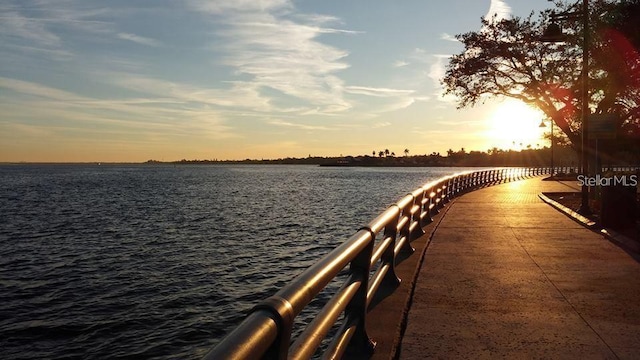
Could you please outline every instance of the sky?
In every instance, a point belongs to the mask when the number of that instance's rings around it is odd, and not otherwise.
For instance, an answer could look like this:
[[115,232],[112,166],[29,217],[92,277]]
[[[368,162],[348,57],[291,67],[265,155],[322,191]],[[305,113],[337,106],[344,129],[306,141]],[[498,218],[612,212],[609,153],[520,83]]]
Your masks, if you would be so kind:
[[455,98],[445,97],[440,83],[449,57],[464,49],[454,35],[480,29],[480,18],[496,13],[498,17],[521,16],[551,6],[546,0],[401,0],[165,0],[143,1],[115,0],[5,0],[0,3],[0,162],[140,162],[152,159],[162,161],[186,159],[271,159],[288,157],[365,155],[387,149],[399,155],[407,148],[412,156],[460,149],[475,150],[546,145],[538,126],[543,116],[514,101],[490,101],[482,106],[457,111]]

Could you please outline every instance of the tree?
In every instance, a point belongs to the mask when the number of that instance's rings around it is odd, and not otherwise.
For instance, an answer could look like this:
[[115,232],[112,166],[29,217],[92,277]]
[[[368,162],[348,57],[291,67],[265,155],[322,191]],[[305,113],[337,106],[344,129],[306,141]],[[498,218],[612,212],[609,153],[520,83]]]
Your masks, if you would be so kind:
[[595,113],[615,113],[621,115],[620,124],[620,134],[624,137],[640,138],[640,29],[638,25],[640,21],[640,0],[629,0],[611,4],[597,2],[596,12],[603,15],[596,18],[594,37],[596,41],[592,50],[592,56],[596,70],[602,69],[592,75],[596,94],[600,99]]
[[404,151],[405,156],[408,156],[410,151],[408,151],[410,150],[406,148]]
[[389,149],[385,149],[384,151],[384,155],[387,156],[389,156],[390,153]]
[[[544,28],[548,26],[551,10],[547,10],[534,17],[533,12],[526,18],[515,17],[498,21],[496,17],[482,20],[482,30],[456,35],[457,39],[464,45],[464,50],[451,58],[443,82],[445,93],[455,95],[458,100],[458,108],[471,107],[493,97],[497,98],[510,97],[539,108],[558,125],[575,149],[580,143],[581,85],[580,81],[582,29],[580,19],[562,22],[567,38],[564,43],[544,43],[539,40]],[[640,0],[617,1],[599,0],[590,9],[591,31],[590,82],[590,98],[589,105],[593,113],[616,113],[620,115],[619,127],[624,134],[638,133],[640,126],[639,115],[640,97],[640,57],[637,50],[640,37],[637,25],[640,11]],[[573,5],[565,2],[557,2],[558,11],[576,10]],[[608,60],[605,54],[615,54],[615,61]]]

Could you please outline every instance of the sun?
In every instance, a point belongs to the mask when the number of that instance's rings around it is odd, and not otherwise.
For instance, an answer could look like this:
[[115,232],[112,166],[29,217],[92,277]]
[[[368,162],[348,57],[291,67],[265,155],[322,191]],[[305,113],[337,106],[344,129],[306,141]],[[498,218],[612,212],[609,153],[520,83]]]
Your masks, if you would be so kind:
[[508,99],[498,105],[495,111],[490,115],[489,122],[489,128],[487,137],[494,146],[503,149],[510,149],[519,150],[529,148],[535,148],[547,145],[548,140],[543,139],[544,132],[549,132],[548,123],[546,128],[541,128],[540,125],[545,116],[542,112],[520,101],[513,99]]

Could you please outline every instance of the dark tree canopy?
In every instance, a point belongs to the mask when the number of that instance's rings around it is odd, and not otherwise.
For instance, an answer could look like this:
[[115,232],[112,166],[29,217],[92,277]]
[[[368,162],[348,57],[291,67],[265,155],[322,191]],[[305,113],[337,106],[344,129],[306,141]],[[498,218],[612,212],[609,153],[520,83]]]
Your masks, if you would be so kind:
[[[559,126],[574,146],[580,146],[580,137],[582,46],[582,22],[578,19],[560,23],[567,38],[561,43],[546,43],[539,40],[548,23],[552,9],[536,15],[532,14],[525,18],[516,17],[499,21],[495,18],[490,20],[482,19],[482,30],[457,35],[457,39],[464,45],[464,50],[451,58],[443,83],[447,93],[457,96],[459,108],[471,107],[491,97],[509,97],[517,99],[540,109]],[[638,139],[640,134],[640,54],[638,50],[640,42],[640,0],[619,1],[599,0],[590,3],[589,107],[592,113],[613,113],[619,115],[619,137]],[[580,10],[580,4],[557,2],[555,12]]]

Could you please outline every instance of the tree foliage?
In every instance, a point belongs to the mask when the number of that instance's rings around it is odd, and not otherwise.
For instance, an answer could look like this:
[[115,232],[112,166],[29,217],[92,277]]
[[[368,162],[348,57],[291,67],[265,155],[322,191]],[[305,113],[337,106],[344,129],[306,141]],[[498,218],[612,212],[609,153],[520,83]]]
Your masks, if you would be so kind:
[[[540,41],[541,34],[550,22],[551,8],[538,14],[531,13],[527,18],[516,17],[502,20],[483,18],[481,30],[457,35],[457,39],[464,45],[464,50],[451,58],[443,82],[446,93],[458,97],[458,108],[471,107],[493,97],[511,97],[537,107],[556,123],[574,146],[580,145],[582,45],[583,36],[582,22],[579,18],[561,22],[566,38],[562,43],[546,43]],[[640,42],[640,32],[637,25],[640,21],[640,0],[615,1],[600,0],[590,3],[589,107],[592,113],[614,113],[619,115],[620,136],[638,136],[640,132],[640,56],[638,50]],[[558,1],[556,5],[556,12],[581,10],[581,5]]]

